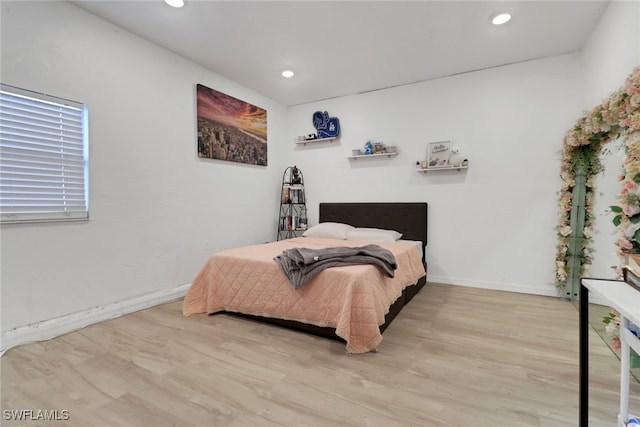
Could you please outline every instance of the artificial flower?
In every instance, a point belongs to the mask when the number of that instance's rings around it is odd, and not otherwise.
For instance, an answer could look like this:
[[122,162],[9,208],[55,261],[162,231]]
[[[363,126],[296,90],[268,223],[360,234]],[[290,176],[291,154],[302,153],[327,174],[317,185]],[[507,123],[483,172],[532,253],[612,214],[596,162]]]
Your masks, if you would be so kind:
[[[633,217],[640,214],[640,67],[637,67],[625,81],[624,86],[614,92],[599,105],[581,116],[563,138],[563,144],[560,174],[562,185],[559,195],[559,209],[557,232],[558,243],[556,257],[556,286],[566,286],[569,257],[577,255],[581,273],[587,270],[591,262],[590,244],[593,237],[594,223],[593,207],[595,203],[596,185],[596,176],[602,169],[599,157],[604,145],[622,136],[625,143],[626,158],[623,162],[622,171],[618,176],[621,186],[617,199],[614,223],[619,229],[618,239],[616,243],[616,254],[621,258],[633,251],[640,251],[640,242],[636,241],[636,232],[640,227]],[[586,173],[585,216],[581,252],[573,255],[569,251],[569,239],[576,225],[571,224],[571,213],[573,206],[573,193],[577,168]]]

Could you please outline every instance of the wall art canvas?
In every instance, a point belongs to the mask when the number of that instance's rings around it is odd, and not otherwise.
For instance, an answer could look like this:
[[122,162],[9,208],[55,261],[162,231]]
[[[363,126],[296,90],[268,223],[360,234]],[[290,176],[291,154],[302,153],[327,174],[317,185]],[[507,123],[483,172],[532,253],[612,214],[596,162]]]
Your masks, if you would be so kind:
[[450,141],[443,141],[439,142],[433,142],[429,143],[428,148],[427,159],[427,168],[438,168],[449,167],[449,161],[451,154],[451,145]]
[[198,154],[199,158],[205,158],[265,166],[267,165],[267,111],[261,108],[202,85],[197,84],[197,114]]

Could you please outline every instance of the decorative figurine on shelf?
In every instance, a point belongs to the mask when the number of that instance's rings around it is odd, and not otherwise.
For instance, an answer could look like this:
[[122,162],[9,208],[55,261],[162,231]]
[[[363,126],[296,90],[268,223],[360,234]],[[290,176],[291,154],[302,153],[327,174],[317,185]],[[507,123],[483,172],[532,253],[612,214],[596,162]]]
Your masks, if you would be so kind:
[[333,138],[339,136],[340,130],[339,119],[336,117],[330,117],[327,111],[322,112],[317,110],[313,115],[313,124],[317,132],[318,138]]
[[365,155],[369,155],[373,154],[373,144],[369,141],[365,144],[363,154]]
[[453,167],[461,167],[464,159],[462,155],[461,156],[459,147],[455,146],[451,148],[451,155],[449,161],[449,165]]
[[375,142],[377,143],[373,143],[373,153],[376,154],[382,154],[386,153],[386,146],[381,142]]
[[291,184],[301,184],[302,182],[300,170],[295,166],[292,168],[291,175]]

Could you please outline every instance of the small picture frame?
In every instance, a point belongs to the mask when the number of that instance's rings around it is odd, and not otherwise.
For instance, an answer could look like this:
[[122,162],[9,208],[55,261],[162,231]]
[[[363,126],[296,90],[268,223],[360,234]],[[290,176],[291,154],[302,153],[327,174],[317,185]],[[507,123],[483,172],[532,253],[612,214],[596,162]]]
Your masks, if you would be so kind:
[[451,141],[439,141],[437,142],[432,142],[428,144],[427,163],[427,168],[442,168],[450,166],[451,148]]

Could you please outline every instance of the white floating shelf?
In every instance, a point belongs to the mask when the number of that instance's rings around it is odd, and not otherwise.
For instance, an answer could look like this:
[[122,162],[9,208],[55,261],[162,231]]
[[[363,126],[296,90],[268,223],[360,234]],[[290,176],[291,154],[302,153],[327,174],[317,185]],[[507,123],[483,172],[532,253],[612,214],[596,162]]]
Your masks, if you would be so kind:
[[305,145],[308,143],[328,142],[332,142],[334,140],[338,138],[336,137],[331,137],[327,138],[321,138],[309,140],[301,141],[295,141],[295,144],[301,144]]
[[419,172],[425,172],[438,171],[451,170],[455,170],[459,171],[461,170],[468,169],[469,168],[468,164],[467,166],[458,166],[442,167],[422,168],[416,170]]
[[393,153],[379,153],[367,155],[364,155],[350,156],[346,158],[350,159],[366,158],[379,157],[392,157],[398,155],[398,151]]

